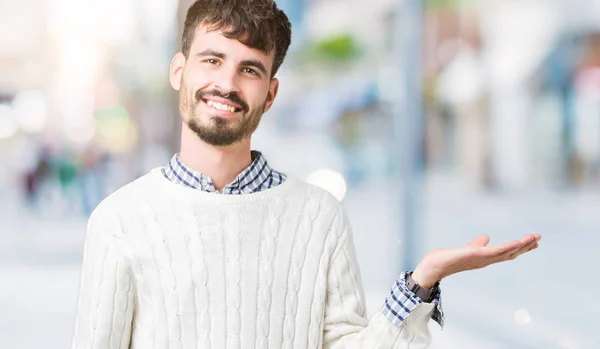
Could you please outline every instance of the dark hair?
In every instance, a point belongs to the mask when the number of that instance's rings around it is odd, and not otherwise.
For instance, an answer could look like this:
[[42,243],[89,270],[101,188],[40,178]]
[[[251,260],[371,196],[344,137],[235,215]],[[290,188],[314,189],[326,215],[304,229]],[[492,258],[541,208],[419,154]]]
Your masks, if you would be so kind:
[[283,62],[291,41],[291,23],[283,11],[279,9],[273,0],[197,0],[190,7],[187,12],[182,35],[182,53],[188,57],[196,28],[201,24],[207,26],[207,30],[222,30],[224,36],[231,39],[235,38],[245,45],[268,54],[274,49],[276,50],[271,75],[273,77]]

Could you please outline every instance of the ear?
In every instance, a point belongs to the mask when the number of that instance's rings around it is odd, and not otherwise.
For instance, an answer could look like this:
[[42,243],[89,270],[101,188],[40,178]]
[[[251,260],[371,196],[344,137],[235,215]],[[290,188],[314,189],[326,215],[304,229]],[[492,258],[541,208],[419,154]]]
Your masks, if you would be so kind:
[[278,92],[279,82],[278,78],[273,78],[271,81],[269,90],[266,101],[264,112],[266,113],[271,107],[273,103]]
[[181,86],[181,82],[183,73],[183,69],[186,63],[186,59],[182,52],[178,52],[174,57],[170,65],[170,83],[173,88],[177,91],[179,91]]

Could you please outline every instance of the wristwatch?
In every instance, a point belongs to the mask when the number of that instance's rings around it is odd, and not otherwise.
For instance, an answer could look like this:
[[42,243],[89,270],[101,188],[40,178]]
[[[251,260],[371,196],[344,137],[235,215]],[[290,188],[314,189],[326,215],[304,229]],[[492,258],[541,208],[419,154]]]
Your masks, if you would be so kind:
[[440,281],[436,282],[431,289],[427,289],[422,287],[412,279],[412,272],[410,272],[407,277],[406,281],[406,285],[409,290],[419,297],[422,301],[426,303],[430,303],[435,297],[439,287]]

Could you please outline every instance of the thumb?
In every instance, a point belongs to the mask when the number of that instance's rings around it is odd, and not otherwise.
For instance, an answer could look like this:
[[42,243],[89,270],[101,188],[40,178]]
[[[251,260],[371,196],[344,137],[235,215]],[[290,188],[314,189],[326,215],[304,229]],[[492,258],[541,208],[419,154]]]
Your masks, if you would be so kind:
[[490,241],[490,237],[487,235],[481,235],[473,240],[469,245],[476,246],[486,246]]

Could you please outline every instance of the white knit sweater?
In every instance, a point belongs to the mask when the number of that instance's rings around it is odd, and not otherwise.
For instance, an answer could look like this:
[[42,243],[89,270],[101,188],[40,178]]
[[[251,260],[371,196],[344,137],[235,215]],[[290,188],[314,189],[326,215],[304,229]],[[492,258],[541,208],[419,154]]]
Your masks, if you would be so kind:
[[422,304],[398,327],[378,312],[369,320],[365,318],[365,302],[351,228],[339,202],[324,191],[290,176],[283,184],[271,189],[248,195],[220,195],[193,190],[170,182],[157,169],[111,194],[91,215],[86,236],[77,315],[72,345],[73,349],[160,348],[183,349],[260,348],[425,348],[430,342],[428,323],[434,308],[434,304]]

